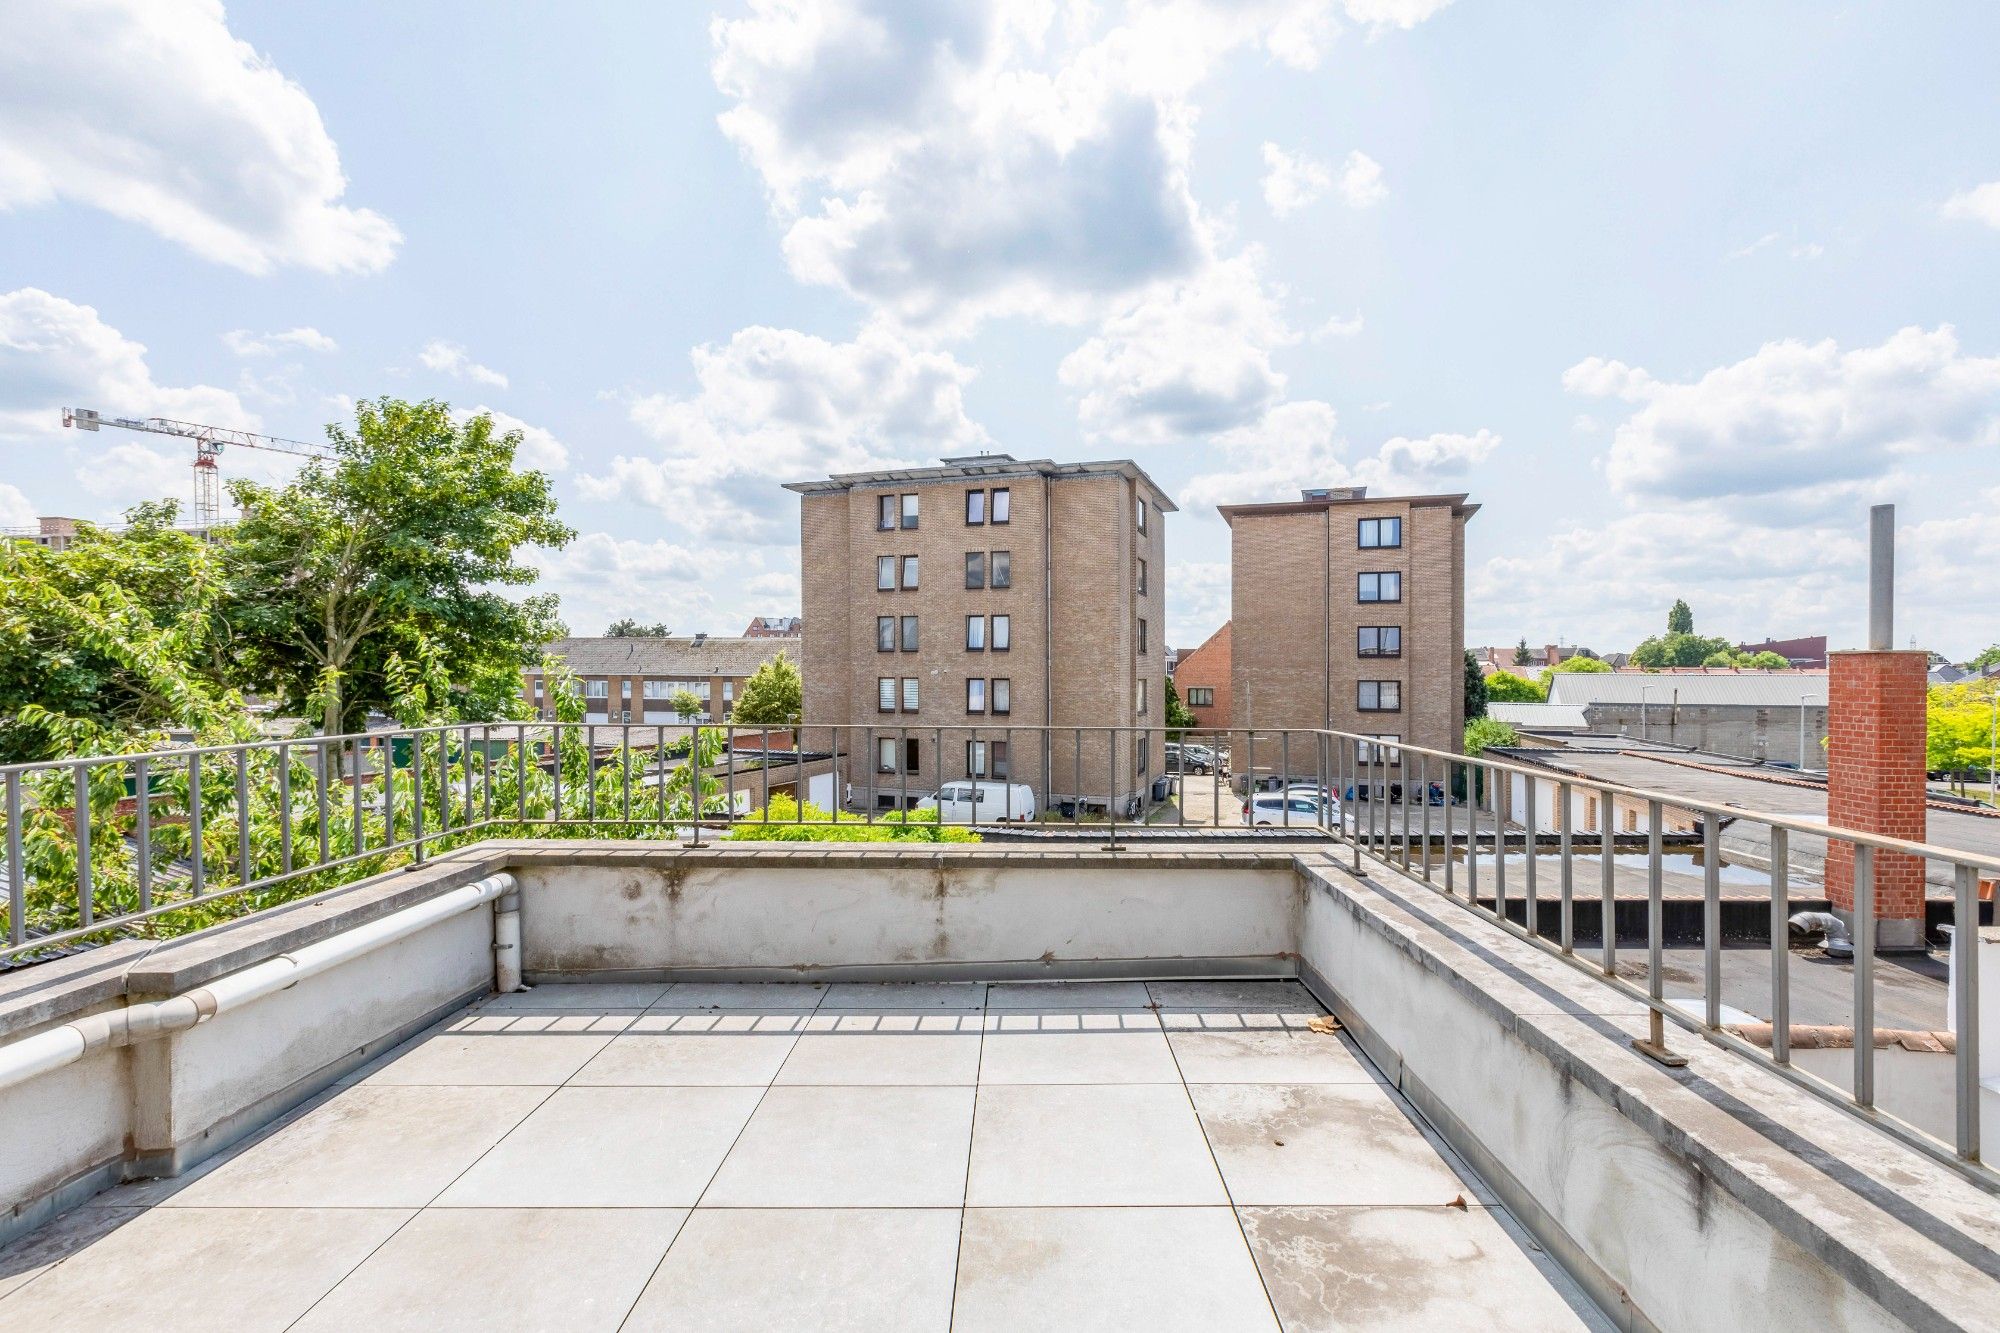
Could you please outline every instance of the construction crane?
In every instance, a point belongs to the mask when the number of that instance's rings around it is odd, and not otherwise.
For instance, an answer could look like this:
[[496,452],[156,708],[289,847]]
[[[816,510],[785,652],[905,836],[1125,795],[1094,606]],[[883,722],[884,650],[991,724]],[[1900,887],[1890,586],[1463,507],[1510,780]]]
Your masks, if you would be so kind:
[[193,477],[195,526],[206,530],[220,523],[221,511],[218,460],[225,446],[230,445],[304,457],[328,457],[334,452],[327,446],[239,430],[161,418],[105,417],[93,409],[63,408],[63,426],[94,432],[106,425],[136,432],[176,436],[194,441]]

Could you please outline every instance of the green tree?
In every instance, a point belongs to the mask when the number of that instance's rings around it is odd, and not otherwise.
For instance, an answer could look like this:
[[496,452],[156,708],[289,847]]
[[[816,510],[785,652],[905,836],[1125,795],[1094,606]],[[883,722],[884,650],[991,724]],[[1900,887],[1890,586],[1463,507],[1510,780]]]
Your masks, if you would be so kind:
[[1502,671],[1493,673],[1485,682],[1489,701],[1506,702],[1544,702],[1546,697],[1544,690],[1534,682],[1509,672]]
[[658,622],[651,625],[645,625],[629,617],[612,622],[605,630],[605,637],[618,638],[665,638],[671,636],[671,631],[666,624]]
[[1962,791],[1968,773],[1988,771],[1992,761],[1992,729],[1996,694],[2000,694],[2000,680],[1984,679],[1930,687],[1926,700],[1927,735],[1926,765],[1929,770],[1950,773]]
[[1790,661],[1783,656],[1772,651],[1764,650],[1747,656],[1742,664],[1757,669],[1772,670],[1790,670]]
[[1513,664],[1517,666],[1524,666],[1530,664],[1532,660],[1532,654],[1527,640],[1524,635],[1518,643],[1514,651]]
[[781,726],[799,722],[802,706],[802,684],[799,671],[781,649],[774,657],[762,663],[745,682],[732,711],[731,720],[738,725]]
[[1479,755],[1489,748],[1497,746],[1510,746],[1518,743],[1518,733],[1510,724],[1488,717],[1470,720],[1466,725],[1463,740],[1463,752],[1470,756]]
[[116,751],[118,738],[186,728],[211,737],[243,720],[243,700],[229,685],[231,651],[217,611],[223,587],[219,549],[175,527],[176,505],[163,502],[135,506],[122,533],[84,524],[65,551],[0,539],[0,762],[27,762],[82,751]]
[[1667,627],[1669,634],[1693,634],[1694,624],[1691,609],[1683,599],[1676,599],[1668,614]]
[[1632,651],[1631,664],[1647,669],[1700,666],[1710,656],[1718,653],[1733,654],[1733,647],[1722,639],[1703,637],[1689,633],[1673,632],[1663,636],[1650,637]]
[[1168,677],[1164,682],[1164,713],[1170,740],[1179,741],[1186,731],[1198,725],[1198,720],[1182,702],[1172,678]]
[[1467,719],[1486,716],[1489,695],[1484,674],[1474,653],[1467,649],[1464,654],[1463,691],[1463,712]]
[[2000,664],[2000,642],[1988,647],[1971,659],[1967,665],[1975,671],[1983,670],[1996,664]]
[[681,689],[674,692],[668,700],[669,706],[675,715],[684,722],[694,719],[705,710],[705,702],[691,690]]
[[547,476],[513,468],[520,432],[497,433],[488,415],[456,423],[444,402],[411,403],[386,397],[359,403],[354,428],[328,426],[335,457],[308,464],[291,484],[276,489],[241,480],[229,488],[243,515],[223,549],[233,655],[247,685],[276,699],[282,708],[316,717],[328,733],[354,729],[372,709],[406,712],[412,675],[423,680],[429,716],[462,719],[504,718],[519,711],[520,672],[545,642],[562,634],[554,597],[509,598],[500,589],[532,584],[536,572],[516,558],[524,547],[560,548],[575,534],[555,518],[556,503]]
[[1539,681],[1544,699],[1548,696],[1553,675],[1559,674],[1609,674],[1612,670],[1609,665],[1593,657],[1575,656],[1564,660],[1552,667],[1546,668],[1539,674]]
[[1725,650],[1711,653],[1703,659],[1701,666],[1711,668],[1732,668],[1740,665],[1740,656],[1730,651]]

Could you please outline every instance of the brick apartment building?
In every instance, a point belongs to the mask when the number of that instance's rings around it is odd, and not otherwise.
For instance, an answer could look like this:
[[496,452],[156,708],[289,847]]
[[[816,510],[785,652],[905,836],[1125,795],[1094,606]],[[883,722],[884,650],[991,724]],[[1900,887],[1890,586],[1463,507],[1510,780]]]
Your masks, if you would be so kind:
[[1226,623],[1197,648],[1182,655],[1174,670],[1174,681],[1182,702],[1202,729],[1224,729],[1230,725],[1231,664],[1232,622]]
[[[1240,781],[1251,761],[1241,742],[1243,729],[1328,728],[1454,751],[1463,745],[1464,525],[1477,510],[1463,494],[1370,498],[1362,487],[1305,490],[1298,501],[1218,507],[1232,531],[1231,726],[1239,729],[1231,763]],[[1255,756],[1257,769],[1275,774],[1280,756],[1274,743]],[[1312,773],[1314,761],[1292,756],[1295,777]]]
[[[545,651],[561,658],[579,679],[585,696],[587,722],[670,723],[678,720],[669,703],[674,695],[685,689],[703,700],[704,708],[695,721],[724,721],[745,681],[764,662],[785,650],[798,657],[799,641],[770,638],[694,636],[569,638],[549,644]],[[538,665],[524,672],[523,696],[537,717],[548,718],[544,679]]]
[[892,808],[907,794],[911,804],[946,781],[974,776],[1029,784],[1047,807],[1076,799],[1094,811],[1115,800],[1122,814],[1163,772],[1159,735],[1064,734],[1009,730],[1024,727],[1158,727],[1164,722],[1164,518],[1177,507],[1145,472],[1129,460],[1061,464],[994,454],[945,459],[941,466],[843,475],[787,486],[801,497],[804,711],[809,746],[828,748],[835,733],[811,731],[810,723],[837,724],[855,805]]

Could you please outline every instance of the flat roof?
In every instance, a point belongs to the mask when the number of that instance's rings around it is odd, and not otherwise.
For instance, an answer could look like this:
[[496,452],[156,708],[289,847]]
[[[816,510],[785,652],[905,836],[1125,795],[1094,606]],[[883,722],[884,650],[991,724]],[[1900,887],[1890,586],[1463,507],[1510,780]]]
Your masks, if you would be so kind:
[[1135,462],[1130,459],[1059,463],[1047,459],[1021,461],[1003,453],[946,459],[938,466],[888,469],[833,475],[825,479],[785,483],[783,488],[802,495],[835,493],[866,487],[962,482],[968,479],[1044,476],[1054,478],[1117,475],[1145,484],[1153,493],[1162,512],[1178,512],[1178,507],[1163,487]]
[[1550,679],[1548,703],[1570,705],[1606,704],[1664,706],[1702,706],[1798,707],[1803,697],[1811,707],[1824,707],[1828,699],[1828,676],[1822,673],[1776,671],[1765,674],[1659,674],[1626,672],[1572,673],[1557,671]]
[[1237,516],[1255,517],[1274,515],[1315,513],[1338,507],[1363,507],[1400,504],[1415,507],[1450,507],[1456,515],[1469,518],[1478,512],[1480,505],[1468,503],[1468,493],[1411,496],[1393,495],[1374,496],[1336,495],[1287,501],[1249,503],[1217,506],[1217,512],[1232,525]]

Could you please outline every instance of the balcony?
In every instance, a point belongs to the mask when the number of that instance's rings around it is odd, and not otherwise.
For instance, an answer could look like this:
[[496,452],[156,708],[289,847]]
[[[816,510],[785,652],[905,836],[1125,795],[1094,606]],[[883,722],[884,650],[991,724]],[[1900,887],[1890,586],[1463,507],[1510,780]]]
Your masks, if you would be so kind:
[[[1530,827],[1488,807],[1358,805],[1307,842],[1103,830],[1104,841],[828,844],[716,840],[728,815],[660,822],[687,839],[548,837],[589,823],[481,823],[486,782],[529,762],[466,744],[476,773],[431,769],[429,793],[454,800],[446,833],[394,824],[403,864],[167,940],[136,937],[150,918],[110,914],[52,935],[74,949],[0,976],[0,1178],[12,1207],[0,1231],[0,1316],[5,1327],[330,1327],[407,1323],[591,1327],[1119,1328],[1973,1326],[1990,1316],[2000,1205],[1979,1151],[1978,1085],[1957,1042],[1930,1051],[1866,1042],[1774,1052],[1762,987],[1786,976],[1784,1034],[1841,1020],[1836,1001],[1864,986],[1868,1013],[1935,1035],[1975,1008],[1891,958],[1844,964],[1756,942],[1666,939],[1662,867],[1615,867],[1644,886],[1643,940],[1587,934],[1600,863],[1568,837],[1538,884],[1506,841]],[[648,813],[592,787],[608,832]],[[1489,795],[1507,765],[1460,759]],[[1333,744],[1328,776],[1369,781]],[[309,818],[293,832],[300,866],[316,851]],[[1942,1123],[1913,1109],[1942,1097]]]

